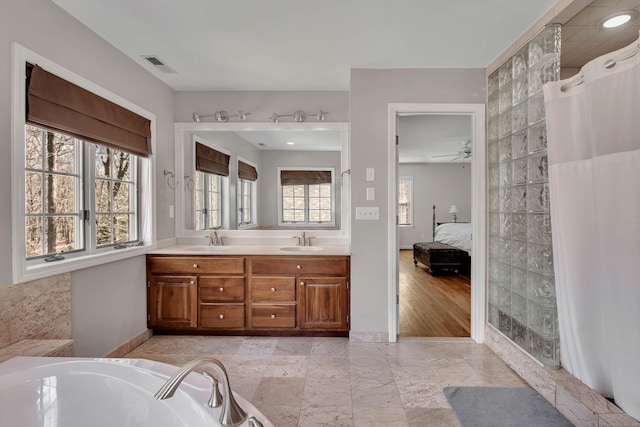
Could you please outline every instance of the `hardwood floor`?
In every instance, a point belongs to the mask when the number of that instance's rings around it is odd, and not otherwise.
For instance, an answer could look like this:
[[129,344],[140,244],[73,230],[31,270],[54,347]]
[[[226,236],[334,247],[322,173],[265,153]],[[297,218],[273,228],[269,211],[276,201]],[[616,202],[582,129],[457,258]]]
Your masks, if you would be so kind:
[[399,307],[400,315],[400,336],[407,337],[470,337],[470,305],[471,295],[470,276],[433,276],[427,273],[425,266],[420,263],[413,265],[413,251],[409,249],[400,250],[399,263],[400,281],[399,279],[400,293]]

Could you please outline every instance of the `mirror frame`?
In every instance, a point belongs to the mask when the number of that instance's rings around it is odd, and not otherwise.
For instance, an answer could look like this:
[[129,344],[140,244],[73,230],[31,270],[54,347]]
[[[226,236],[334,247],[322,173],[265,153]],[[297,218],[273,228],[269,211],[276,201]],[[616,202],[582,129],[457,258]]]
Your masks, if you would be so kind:
[[[340,132],[341,148],[341,170],[336,172],[336,180],[340,180],[341,202],[341,228],[337,230],[316,230],[312,228],[307,229],[315,235],[313,236],[328,238],[350,238],[351,215],[350,182],[350,158],[349,127],[348,122],[304,122],[300,123],[230,122],[223,123],[213,122],[202,122],[198,123],[186,122],[175,122],[174,126],[175,138],[175,210],[175,238],[202,238],[207,231],[184,229],[184,210],[180,207],[184,206],[184,144],[190,142],[185,137],[185,132],[228,131],[232,132],[249,131],[334,131]],[[244,230],[220,230],[227,237],[254,237],[258,238],[273,237],[290,237],[292,230]],[[302,227],[299,231],[308,230]]]

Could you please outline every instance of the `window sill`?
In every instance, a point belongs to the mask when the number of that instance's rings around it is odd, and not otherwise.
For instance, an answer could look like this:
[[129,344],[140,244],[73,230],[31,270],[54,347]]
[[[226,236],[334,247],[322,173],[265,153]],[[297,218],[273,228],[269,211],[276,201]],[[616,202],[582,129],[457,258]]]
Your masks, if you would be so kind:
[[17,284],[83,269],[143,255],[150,250],[155,249],[155,245],[146,245],[121,249],[89,255],[48,263],[43,262],[38,264],[27,266],[23,264],[24,271],[16,269],[16,274],[14,274],[14,283]]

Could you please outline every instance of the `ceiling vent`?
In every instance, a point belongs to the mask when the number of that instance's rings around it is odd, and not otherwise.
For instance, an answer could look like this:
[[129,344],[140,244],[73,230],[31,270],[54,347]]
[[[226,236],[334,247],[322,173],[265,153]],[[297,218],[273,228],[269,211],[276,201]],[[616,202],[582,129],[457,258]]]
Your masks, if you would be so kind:
[[156,56],[152,55],[143,55],[141,56],[145,59],[161,72],[169,74],[173,74],[177,72],[176,71],[167,65],[161,60]]

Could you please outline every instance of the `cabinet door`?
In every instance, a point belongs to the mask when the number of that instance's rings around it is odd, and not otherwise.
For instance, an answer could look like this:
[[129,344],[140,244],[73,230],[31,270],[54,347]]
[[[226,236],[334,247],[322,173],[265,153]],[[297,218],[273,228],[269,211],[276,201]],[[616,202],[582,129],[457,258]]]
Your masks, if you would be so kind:
[[299,302],[299,313],[300,327],[303,329],[341,329],[348,330],[347,316],[348,314],[348,302],[347,281],[347,277],[300,277],[298,280],[298,288],[300,297]]
[[191,327],[195,328],[197,325],[197,284],[195,276],[157,276],[150,278],[148,291],[149,311],[149,316],[148,327]]

